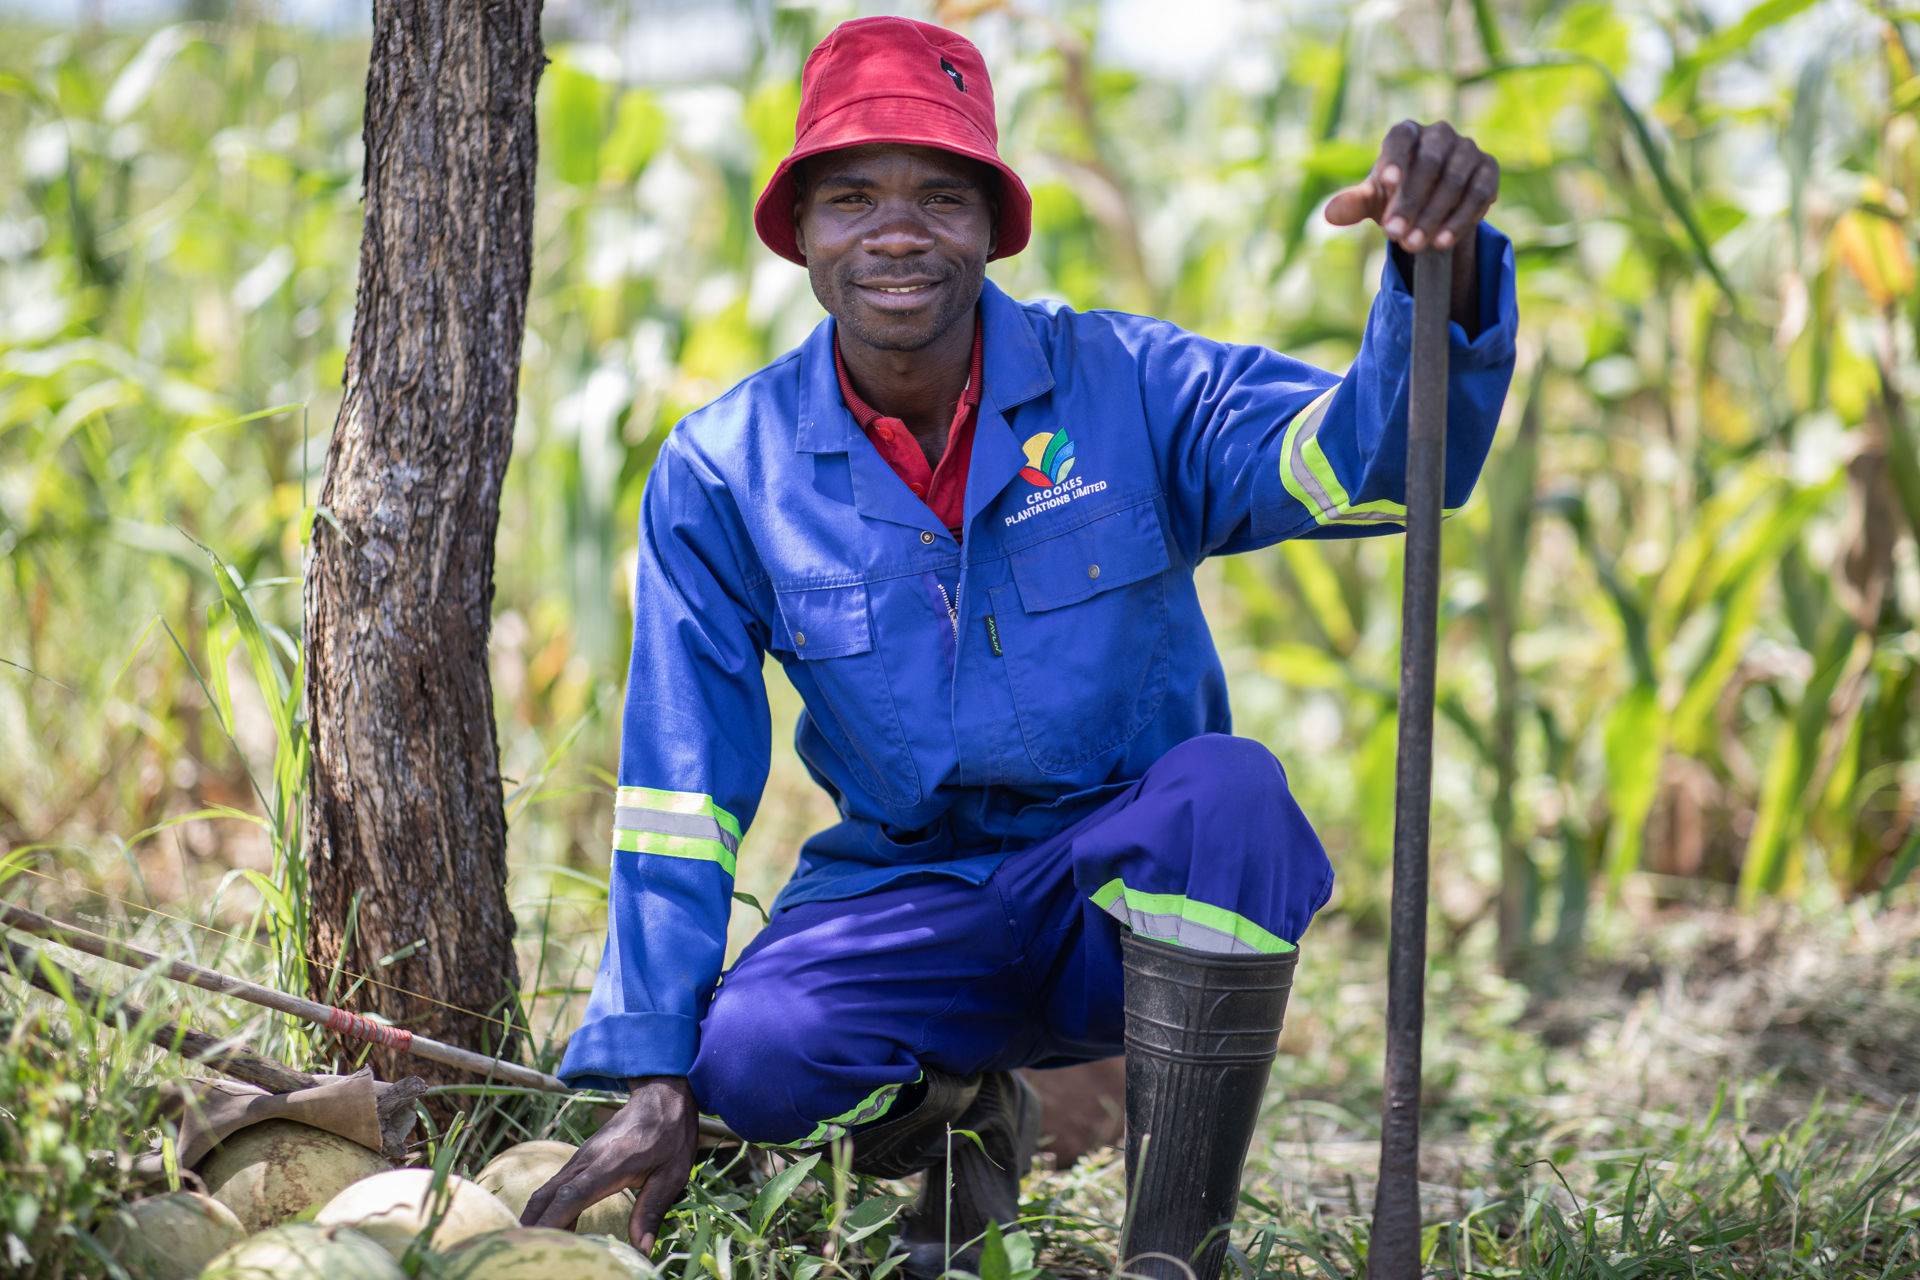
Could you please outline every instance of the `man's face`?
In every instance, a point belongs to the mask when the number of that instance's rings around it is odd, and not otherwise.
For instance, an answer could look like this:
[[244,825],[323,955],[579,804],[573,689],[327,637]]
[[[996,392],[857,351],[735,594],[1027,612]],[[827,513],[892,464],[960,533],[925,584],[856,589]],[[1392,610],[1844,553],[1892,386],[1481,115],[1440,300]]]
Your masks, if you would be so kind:
[[982,290],[986,260],[994,245],[995,187],[989,169],[955,153],[919,146],[876,144],[823,153],[806,159],[795,214],[799,248],[806,257],[813,291],[824,308],[859,341],[884,350],[915,351],[928,347],[971,312]]

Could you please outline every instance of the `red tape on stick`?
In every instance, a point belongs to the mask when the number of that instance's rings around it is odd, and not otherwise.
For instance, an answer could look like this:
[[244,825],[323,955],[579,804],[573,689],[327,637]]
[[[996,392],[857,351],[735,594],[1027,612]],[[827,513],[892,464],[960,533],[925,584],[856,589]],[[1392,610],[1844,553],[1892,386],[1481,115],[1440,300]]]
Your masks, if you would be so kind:
[[413,1037],[410,1031],[374,1020],[336,1007],[329,1007],[327,1026],[329,1030],[349,1037],[404,1051],[410,1046]]

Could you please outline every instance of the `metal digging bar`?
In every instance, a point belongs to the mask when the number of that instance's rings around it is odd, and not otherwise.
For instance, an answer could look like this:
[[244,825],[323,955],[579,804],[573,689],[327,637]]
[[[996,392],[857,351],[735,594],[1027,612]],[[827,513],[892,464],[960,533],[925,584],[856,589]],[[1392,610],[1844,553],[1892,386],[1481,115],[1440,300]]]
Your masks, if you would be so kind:
[[1441,524],[1444,484],[1452,250],[1429,250],[1414,255],[1414,310],[1406,483],[1406,538],[1403,595],[1403,638],[1398,708],[1398,740],[1382,1143],[1368,1258],[1368,1280],[1416,1280],[1420,1272],[1421,1213],[1418,1174],[1431,791]]
[[[361,1039],[519,1087],[555,1093],[576,1092],[553,1075],[441,1042],[338,1008],[290,994],[90,933],[12,904],[0,903],[0,924],[118,964],[151,971],[169,979],[242,1000],[320,1025],[345,1036]],[[698,1123],[703,1136],[732,1141],[736,1136],[717,1121],[703,1116]]]

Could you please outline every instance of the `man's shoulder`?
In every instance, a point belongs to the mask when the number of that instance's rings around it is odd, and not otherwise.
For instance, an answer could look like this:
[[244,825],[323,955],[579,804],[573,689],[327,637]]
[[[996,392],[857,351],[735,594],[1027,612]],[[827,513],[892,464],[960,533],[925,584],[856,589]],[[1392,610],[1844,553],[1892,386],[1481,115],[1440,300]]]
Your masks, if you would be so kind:
[[743,450],[768,441],[770,436],[785,434],[787,447],[791,448],[797,405],[799,352],[796,348],[742,379],[726,392],[682,418],[669,433],[668,444],[702,459],[714,460],[740,457]]
[[1021,312],[1050,356],[1072,355],[1076,349],[1087,346],[1107,346],[1136,350],[1145,343],[1194,336],[1176,324],[1160,318],[1107,307],[1078,308],[1059,298],[1040,297],[1008,301]]

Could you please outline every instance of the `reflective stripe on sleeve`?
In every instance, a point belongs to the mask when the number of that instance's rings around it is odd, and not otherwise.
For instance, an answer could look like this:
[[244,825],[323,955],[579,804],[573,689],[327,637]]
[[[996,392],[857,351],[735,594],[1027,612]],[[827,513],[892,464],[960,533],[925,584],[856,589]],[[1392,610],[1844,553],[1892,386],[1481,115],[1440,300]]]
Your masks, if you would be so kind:
[[734,875],[740,835],[738,822],[707,795],[624,786],[618,788],[612,847],[617,851],[647,853],[717,862],[729,876]]
[[1092,902],[1143,937],[1212,954],[1283,954],[1296,950],[1293,945],[1237,913],[1176,894],[1147,893],[1129,888],[1117,877],[1094,892]]
[[[1282,440],[1281,476],[1287,491],[1305,506],[1318,524],[1403,524],[1407,516],[1404,504],[1385,500],[1356,504],[1341,483],[1317,438],[1338,385],[1324,392],[1296,415],[1288,427]],[[1443,519],[1458,512],[1458,507],[1443,509]]]

